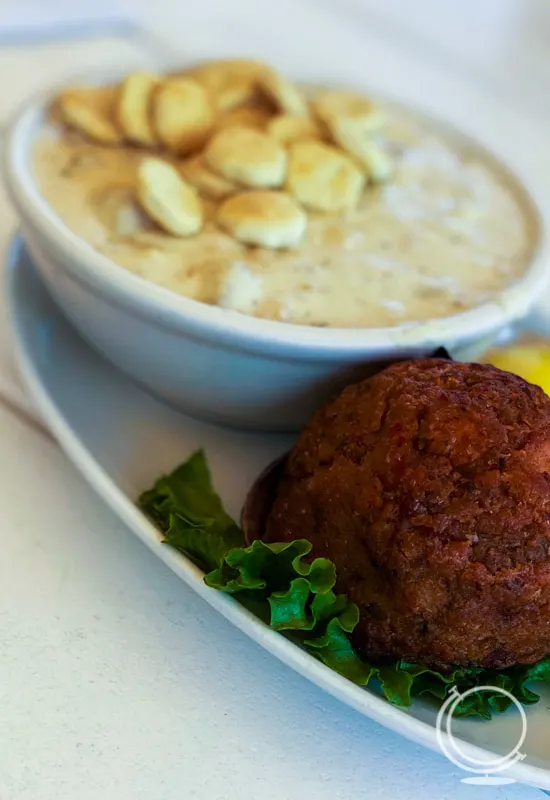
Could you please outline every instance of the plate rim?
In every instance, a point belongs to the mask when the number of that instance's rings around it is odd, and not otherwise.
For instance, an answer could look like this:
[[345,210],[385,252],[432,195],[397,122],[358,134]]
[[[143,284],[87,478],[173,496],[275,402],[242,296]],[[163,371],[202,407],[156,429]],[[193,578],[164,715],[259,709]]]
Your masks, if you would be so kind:
[[[299,674],[359,713],[414,742],[442,754],[435,727],[394,706],[371,690],[357,686],[320,662],[277,632],[272,630],[227,594],[206,586],[202,579],[203,573],[185,556],[162,544],[158,531],[131,500],[113,481],[81,441],[77,433],[58,408],[51,394],[44,385],[26,342],[25,324],[21,310],[18,285],[25,258],[36,272],[37,280],[42,280],[26,247],[21,233],[17,233],[10,242],[6,252],[4,286],[12,352],[15,357],[16,365],[44,423],[70,461],[98,496],[129,529],[182,580],[212,607],[251,639]],[[517,781],[541,789],[550,789],[550,769],[517,762],[506,773]],[[496,755],[484,748],[455,737],[474,760]]]

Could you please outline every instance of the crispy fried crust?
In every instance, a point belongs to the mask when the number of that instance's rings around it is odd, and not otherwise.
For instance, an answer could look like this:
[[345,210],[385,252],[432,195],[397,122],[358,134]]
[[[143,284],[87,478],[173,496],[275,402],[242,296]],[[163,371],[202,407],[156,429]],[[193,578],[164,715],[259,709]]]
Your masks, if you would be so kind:
[[313,556],[328,556],[338,567],[338,588],[360,606],[361,620],[354,634],[354,643],[365,656],[380,661],[399,658],[440,667],[461,663],[499,668],[536,661],[550,651],[550,400],[541,390],[518,377],[486,365],[462,364],[435,359],[396,364],[374,377],[345,390],[340,397],[317,413],[293,451],[267,526],[267,542],[307,538],[313,543]]

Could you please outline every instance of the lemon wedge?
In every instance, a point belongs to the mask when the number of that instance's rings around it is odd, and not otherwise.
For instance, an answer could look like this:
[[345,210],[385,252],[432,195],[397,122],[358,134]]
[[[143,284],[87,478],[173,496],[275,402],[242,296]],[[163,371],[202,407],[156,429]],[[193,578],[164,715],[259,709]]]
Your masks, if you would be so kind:
[[484,360],[498,368],[518,375],[527,381],[541,387],[546,394],[550,395],[550,345],[518,344],[505,349],[491,351]]

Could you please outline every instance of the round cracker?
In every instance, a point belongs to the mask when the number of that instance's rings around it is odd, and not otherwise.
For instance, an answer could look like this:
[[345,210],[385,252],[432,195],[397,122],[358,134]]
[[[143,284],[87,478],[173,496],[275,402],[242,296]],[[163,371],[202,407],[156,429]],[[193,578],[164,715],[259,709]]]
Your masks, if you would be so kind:
[[55,105],[61,120],[67,125],[77,130],[85,136],[100,144],[115,145],[122,143],[122,136],[114,120],[114,109],[116,98],[116,90],[112,87],[75,87],[64,90],[58,97]]
[[381,108],[375,103],[357,92],[346,90],[325,90],[317,94],[311,103],[314,112],[333,134],[340,122],[355,126],[356,130],[360,130],[364,133],[371,133],[383,127],[385,120],[385,116]]
[[289,192],[304,205],[314,210],[329,212],[338,212],[347,210],[356,206],[361,198],[365,182],[363,173],[347,155],[324,143],[311,141],[295,142],[290,148],[288,172],[286,186]]
[[262,64],[253,60],[239,59],[227,59],[200,64],[189,73],[193,78],[203,85],[214,99],[217,109],[224,112],[251,103],[257,93],[257,82],[258,76],[266,67]]
[[176,236],[188,236],[196,233],[201,229],[203,222],[203,210],[201,202],[194,188],[183,180],[176,168],[167,162],[157,158],[146,158],[141,163],[138,170],[138,198],[142,206],[149,216],[161,227],[166,231]]
[[200,149],[205,143],[210,135],[214,125],[215,116],[213,107],[207,91],[195,80],[185,77],[172,77],[162,82],[153,95],[153,124],[158,138],[164,146],[176,154],[185,155]]
[[367,176],[372,183],[377,184],[381,184],[387,182],[393,175],[395,168],[394,162],[390,155],[377,144],[367,137],[354,134],[354,131],[350,131],[347,136],[340,136],[340,145],[351,155],[355,158],[366,172]]
[[116,113],[118,124],[128,141],[134,144],[146,147],[152,147],[156,145],[157,141],[152,122],[151,113],[152,100],[154,91],[160,82],[159,76],[144,72],[136,72],[128,75],[120,84],[116,107]]
[[229,180],[248,186],[258,188],[274,188],[282,185],[285,178],[287,163],[286,151],[271,137],[257,130],[243,127],[230,127],[220,131],[212,137],[205,152],[206,163],[215,171]]
[[307,225],[307,215],[288,193],[280,191],[250,191],[232,197],[224,202],[218,210],[217,223],[226,230],[236,239],[246,244],[257,245],[273,249],[292,247],[299,243],[305,232]]
[[267,97],[270,101],[274,103],[278,110],[292,116],[309,116],[309,111],[307,103],[304,97],[298,88],[281,74],[275,70],[269,69],[265,69],[260,75],[258,83],[260,89]]
[[322,133],[320,127],[316,121],[307,117],[299,117],[286,114],[281,114],[272,118],[266,128],[266,132],[284,146],[288,145],[295,141],[310,139],[322,139]]

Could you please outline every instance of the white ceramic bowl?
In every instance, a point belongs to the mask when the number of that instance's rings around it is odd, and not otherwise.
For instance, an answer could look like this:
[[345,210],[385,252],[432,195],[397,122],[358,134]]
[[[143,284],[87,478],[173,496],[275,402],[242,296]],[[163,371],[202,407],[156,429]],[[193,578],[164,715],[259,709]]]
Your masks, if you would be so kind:
[[393,328],[373,329],[338,329],[307,327],[258,319],[188,299],[138,277],[104,257],[66,227],[40,193],[32,174],[31,149],[44,121],[44,110],[51,98],[46,96],[26,107],[12,125],[8,138],[6,172],[8,190],[17,209],[28,247],[48,287],[72,322],[97,349],[136,381],[175,406],[197,416],[235,426],[271,430],[293,430],[304,424],[315,408],[352,378],[366,374],[383,361],[429,353],[442,344],[459,358],[474,357],[495,338],[504,326],[524,315],[550,279],[550,251],[548,237],[550,210],[531,185],[525,186],[508,174],[537,232],[532,260],[525,274],[514,285],[501,291],[492,302],[452,317]]

